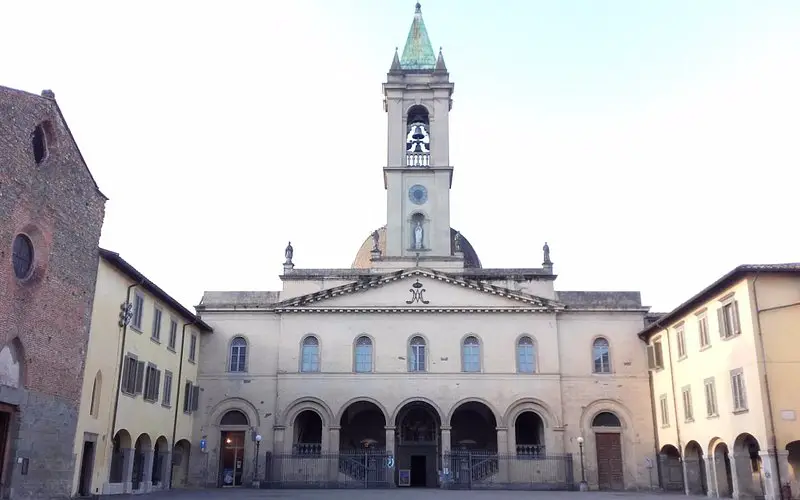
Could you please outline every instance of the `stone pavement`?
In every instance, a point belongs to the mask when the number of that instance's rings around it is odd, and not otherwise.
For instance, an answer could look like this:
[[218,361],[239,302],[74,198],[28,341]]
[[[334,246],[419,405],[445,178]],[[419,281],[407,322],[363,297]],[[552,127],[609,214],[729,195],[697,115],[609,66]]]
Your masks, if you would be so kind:
[[604,492],[524,491],[491,490],[487,491],[464,491],[433,489],[415,489],[398,488],[366,490],[354,489],[309,490],[243,489],[205,489],[175,490],[171,492],[161,492],[142,496],[143,500],[165,500],[169,499],[182,500],[196,499],[201,500],[368,500],[376,499],[385,500],[417,500],[467,500],[471,499],[494,500],[599,500],[635,500],[644,499],[649,500],[664,499],[665,494],[646,492]]

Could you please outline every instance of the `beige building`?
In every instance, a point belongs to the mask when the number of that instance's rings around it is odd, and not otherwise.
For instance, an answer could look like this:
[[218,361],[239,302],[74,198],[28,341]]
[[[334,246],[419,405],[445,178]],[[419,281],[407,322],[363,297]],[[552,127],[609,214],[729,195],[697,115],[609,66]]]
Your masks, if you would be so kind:
[[75,471],[72,491],[77,495],[143,493],[187,484],[188,458],[192,445],[193,422],[199,394],[198,379],[199,345],[212,329],[115,253],[101,248],[76,436],[74,448],[79,465]]
[[383,88],[388,124],[387,162],[383,169],[387,201],[387,222],[362,243],[350,268],[304,269],[295,266],[292,244],[286,248],[281,290],[258,292],[206,292],[197,311],[216,333],[201,337],[200,396],[190,463],[190,484],[213,486],[240,486],[257,479],[272,487],[353,485],[380,486],[567,488],[577,484],[583,471],[590,488],[637,489],[653,487],[649,464],[656,460],[645,347],[635,334],[644,328],[646,311],[637,292],[557,291],[549,247],[545,244],[542,267],[484,269],[472,244],[450,224],[450,187],[455,170],[449,159],[449,125],[453,88],[441,51],[434,54],[418,5],[403,54],[396,53]]
[[796,387],[800,374],[800,358],[797,354],[797,326],[800,322],[800,264],[741,265],[639,333],[647,343],[657,423],[657,445],[660,450],[661,475],[665,488],[712,496],[742,498],[765,496],[768,500],[780,498],[779,487],[786,482],[791,483],[794,499],[800,489],[798,478],[800,471],[800,394]]

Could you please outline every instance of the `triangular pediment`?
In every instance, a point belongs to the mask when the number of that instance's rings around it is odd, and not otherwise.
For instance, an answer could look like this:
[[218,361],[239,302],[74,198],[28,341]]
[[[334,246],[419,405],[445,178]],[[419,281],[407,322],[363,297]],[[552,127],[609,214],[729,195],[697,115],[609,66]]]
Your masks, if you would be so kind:
[[546,312],[563,309],[563,305],[555,301],[473,280],[465,280],[453,275],[425,269],[413,269],[367,278],[345,285],[287,300],[275,305],[275,309],[288,312],[306,310],[359,311],[406,310],[410,311],[431,310],[468,310],[517,311],[521,310]]

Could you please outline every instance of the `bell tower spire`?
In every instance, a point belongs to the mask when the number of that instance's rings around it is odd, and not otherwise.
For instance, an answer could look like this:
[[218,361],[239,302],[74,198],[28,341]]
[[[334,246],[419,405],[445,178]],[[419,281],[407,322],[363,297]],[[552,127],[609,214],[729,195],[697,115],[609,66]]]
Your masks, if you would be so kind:
[[449,162],[449,114],[452,107],[452,94],[454,89],[440,49],[438,56],[434,51],[422,15],[421,5],[417,2],[412,22],[401,57],[396,52],[383,89],[388,122],[387,164],[384,170],[384,182],[387,193],[387,223],[385,260],[399,262],[420,260],[420,265],[452,267],[463,261],[459,253],[454,252],[450,226],[449,206],[453,169]]

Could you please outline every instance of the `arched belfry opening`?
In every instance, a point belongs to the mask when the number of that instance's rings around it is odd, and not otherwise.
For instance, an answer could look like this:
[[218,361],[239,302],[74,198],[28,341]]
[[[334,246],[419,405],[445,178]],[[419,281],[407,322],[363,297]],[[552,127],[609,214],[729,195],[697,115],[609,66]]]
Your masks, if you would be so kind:
[[441,438],[441,422],[438,411],[426,401],[414,401],[405,405],[399,412],[396,419],[396,469],[398,473],[398,481],[403,481],[407,486],[416,487],[438,487],[438,471],[440,467],[438,460],[440,454]]
[[428,109],[421,105],[416,105],[409,108],[406,118],[407,127],[406,142],[406,165],[410,167],[426,167],[430,166],[430,126]]

